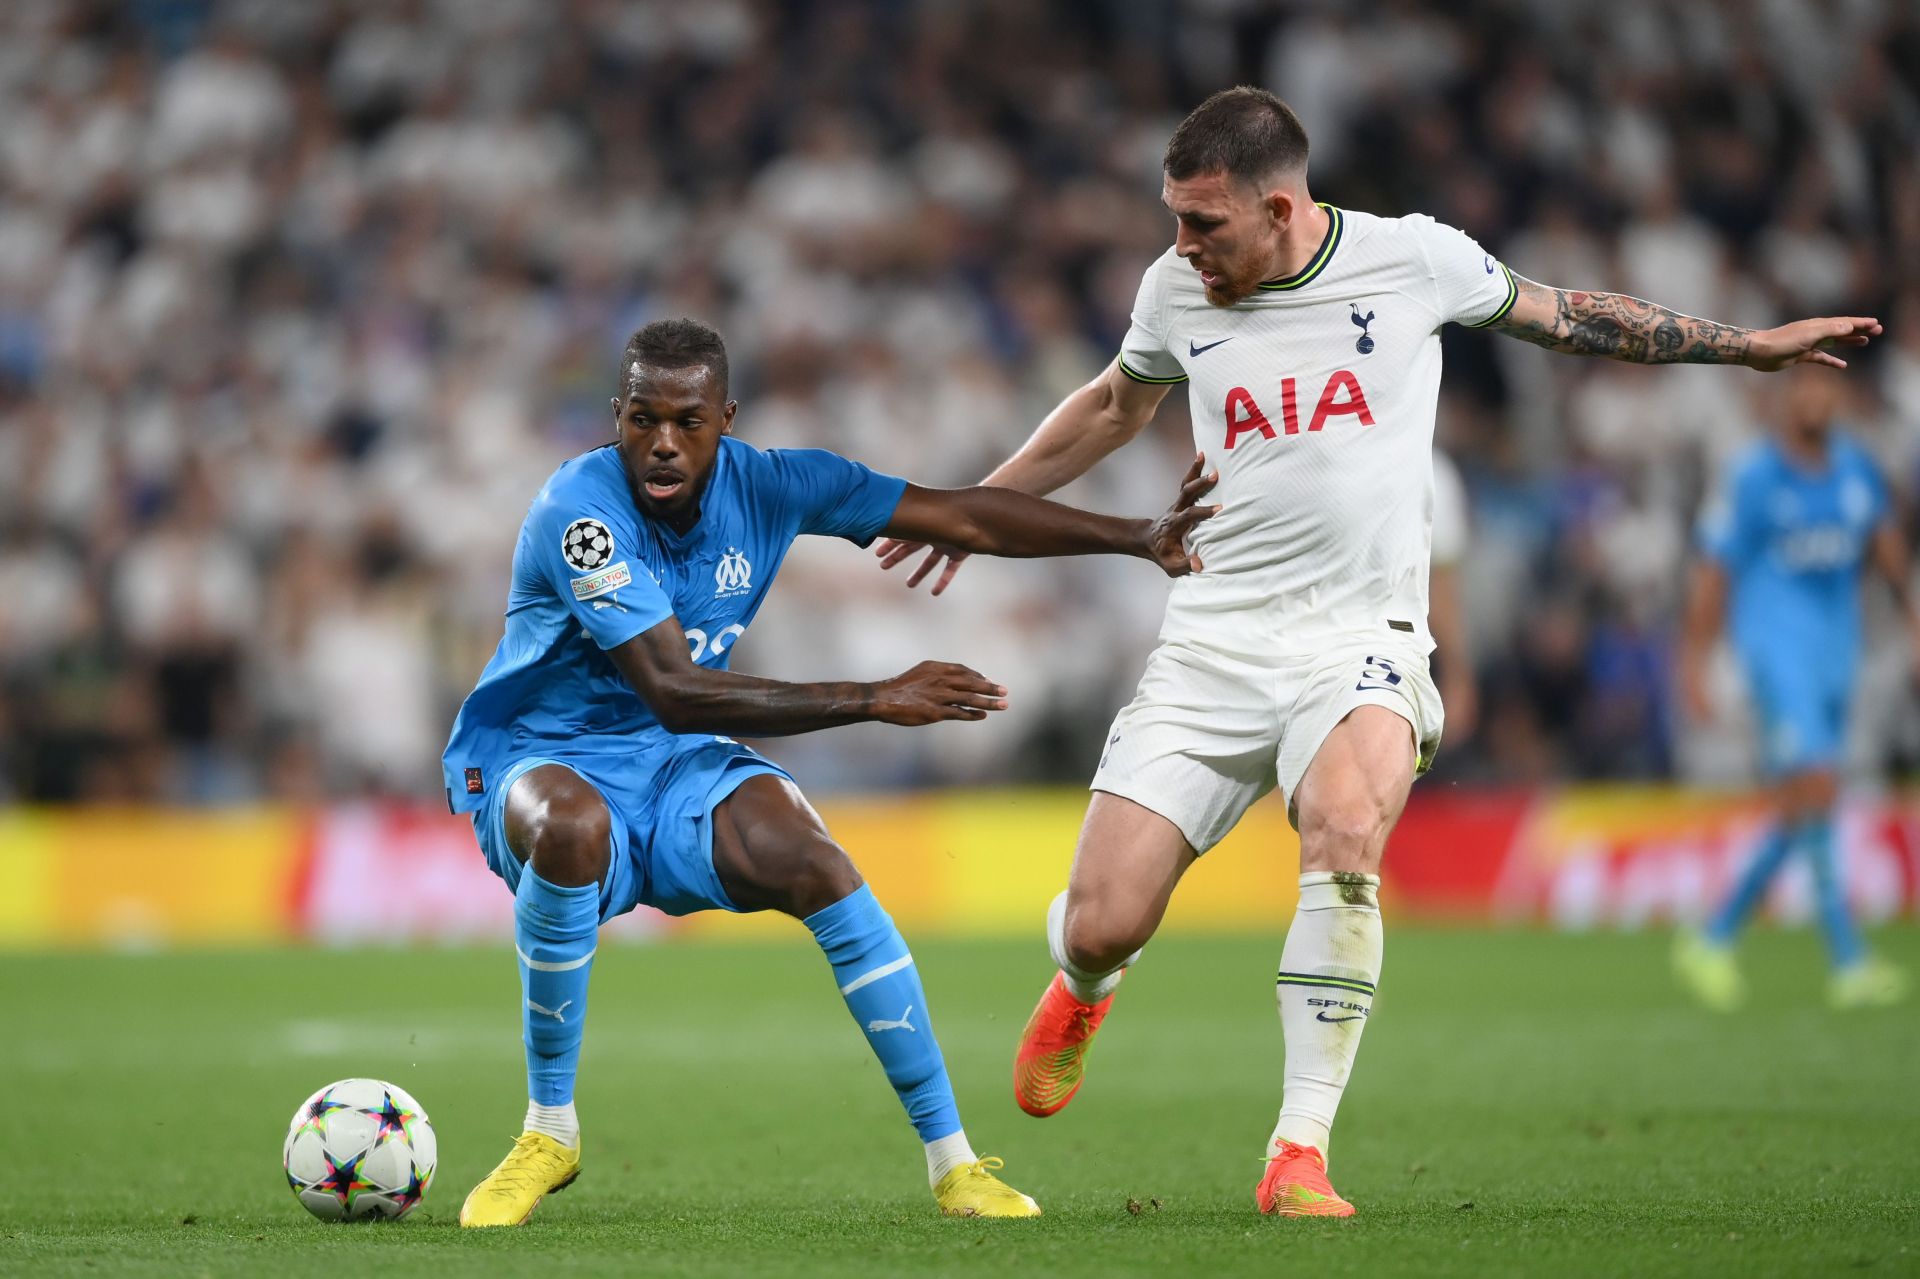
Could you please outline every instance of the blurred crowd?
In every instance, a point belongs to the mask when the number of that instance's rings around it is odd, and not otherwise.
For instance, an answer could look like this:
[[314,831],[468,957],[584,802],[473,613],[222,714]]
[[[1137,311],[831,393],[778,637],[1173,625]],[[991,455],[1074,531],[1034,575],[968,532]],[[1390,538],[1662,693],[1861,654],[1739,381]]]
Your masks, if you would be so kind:
[[[1114,354],[1141,271],[1172,235],[1158,197],[1160,152],[1183,111],[1218,86],[1258,82],[1289,98],[1310,130],[1317,197],[1384,214],[1423,210],[1466,229],[1520,273],[1552,283],[1629,292],[1747,326],[1821,312],[1879,314],[1890,334],[1846,374],[1847,418],[1905,495],[1920,481],[1920,17],[1899,0],[1336,2],[761,0],[15,0],[0,9],[0,800],[183,800],[434,794],[450,716],[498,638],[509,556],[526,501],[555,464],[608,438],[616,353],[639,323],[681,313],[713,321],[731,343],[740,435],[758,445],[822,445],[929,484],[975,480]],[[1743,775],[1739,684],[1727,670],[1716,723],[1684,723],[1670,689],[1670,653],[1693,516],[1724,460],[1767,427],[1766,382],[1744,371],[1619,367],[1450,329],[1440,439],[1464,478],[1472,529],[1460,566],[1480,707],[1451,726],[1441,769],[1459,780]],[[735,665],[784,678],[882,678],[930,655],[966,661],[1013,688],[1013,710],[984,725],[838,731],[771,745],[814,788],[1084,778],[1152,643],[1166,583],[1140,562],[971,563],[936,600],[843,542],[798,547]],[[1178,393],[1152,430],[1066,494],[1102,509],[1149,514],[1169,499],[1192,446]],[[1881,773],[1920,761],[1904,647],[1876,644],[1854,762]]]

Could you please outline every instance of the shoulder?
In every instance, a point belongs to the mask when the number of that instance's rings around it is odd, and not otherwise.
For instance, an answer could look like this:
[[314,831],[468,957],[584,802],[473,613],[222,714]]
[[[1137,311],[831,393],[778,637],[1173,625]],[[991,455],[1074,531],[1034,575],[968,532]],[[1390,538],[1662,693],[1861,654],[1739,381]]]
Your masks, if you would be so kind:
[[1371,242],[1378,246],[1404,246],[1409,253],[1420,253],[1432,240],[1449,233],[1456,236],[1463,235],[1458,230],[1423,213],[1413,213],[1397,216],[1384,216],[1357,210],[1337,209],[1341,224],[1341,239],[1351,245]]
[[1833,448],[1842,467],[1848,471],[1878,476],[1881,469],[1874,455],[1857,439],[1847,433],[1836,432],[1833,437]]
[[558,520],[570,520],[587,514],[625,524],[632,523],[636,516],[618,453],[612,446],[608,445],[578,456],[564,463],[552,474],[536,496],[529,511],[529,522],[546,524]]
[[1754,493],[1770,486],[1779,475],[1782,463],[1777,450],[1771,440],[1763,439],[1747,446],[1732,456],[1726,467],[1727,485],[1736,492]]

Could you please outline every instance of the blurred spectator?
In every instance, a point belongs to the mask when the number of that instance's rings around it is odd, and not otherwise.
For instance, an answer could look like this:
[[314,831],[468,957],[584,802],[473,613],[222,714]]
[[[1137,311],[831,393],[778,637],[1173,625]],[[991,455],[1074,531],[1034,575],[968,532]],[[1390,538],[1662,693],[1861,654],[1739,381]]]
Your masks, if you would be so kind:
[[[512,541],[526,500],[555,463],[606,438],[613,358],[637,323],[678,312],[713,320],[732,343],[741,435],[760,445],[821,445],[937,485],[976,479],[1113,354],[1140,273],[1172,231],[1157,200],[1159,150],[1184,109],[1221,84],[1257,79],[1294,101],[1314,139],[1314,188],[1323,198],[1387,214],[1421,210],[1464,226],[1523,273],[1558,284],[1628,290],[1746,325],[1824,309],[1890,318],[1890,337],[1847,373],[1856,421],[1904,493],[1920,479],[1920,16],[1907,4],[1624,0],[1604,20],[1552,0],[1386,0],[1361,10],[1317,0],[1093,0],[1080,4],[713,0],[694,6],[590,0],[320,0],[298,5],[34,0],[0,7],[0,792],[0,798],[220,800],[430,791],[450,714],[497,639]],[[1481,334],[1449,333],[1441,428],[1474,514],[1455,574],[1483,701],[1478,732],[1449,740],[1443,768],[1486,779],[1728,772],[1725,759],[1674,740],[1665,668],[1674,594],[1705,476],[1756,430],[1758,382],[1726,370],[1646,371],[1566,359]],[[1127,698],[1157,624],[1165,583],[1134,563],[976,564],[937,602],[843,545],[802,544],[739,664],[778,675],[881,677],[929,655],[966,659],[1012,686],[1015,710],[990,724],[918,734],[859,730],[774,744],[817,787],[1084,778],[1110,713]],[[1067,494],[1108,509],[1147,513],[1164,502],[1192,447],[1177,395],[1153,430]],[[1916,763],[1911,680],[1888,668],[1861,759]]]

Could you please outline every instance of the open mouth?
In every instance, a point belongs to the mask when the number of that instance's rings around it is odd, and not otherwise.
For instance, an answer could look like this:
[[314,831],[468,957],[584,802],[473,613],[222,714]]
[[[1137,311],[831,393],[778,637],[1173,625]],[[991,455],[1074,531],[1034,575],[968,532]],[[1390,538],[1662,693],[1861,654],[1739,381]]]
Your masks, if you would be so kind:
[[1196,268],[1205,287],[1211,289],[1217,287],[1222,277],[1217,273],[1201,268]]
[[675,471],[664,468],[655,468],[647,473],[643,482],[643,488],[650,497],[662,500],[669,499],[681,491],[685,484],[685,477]]

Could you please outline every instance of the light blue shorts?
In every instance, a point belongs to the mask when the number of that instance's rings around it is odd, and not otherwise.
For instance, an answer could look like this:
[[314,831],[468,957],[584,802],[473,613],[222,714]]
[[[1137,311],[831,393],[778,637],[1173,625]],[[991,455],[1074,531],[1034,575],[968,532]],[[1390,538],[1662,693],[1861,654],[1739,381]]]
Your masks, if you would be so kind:
[[1771,657],[1758,660],[1749,655],[1744,662],[1761,738],[1761,754],[1766,773],[1776,777],[1839,766],[1843,759],[1852,691],[1851,670],[1794,665]]
[[728,738],[691,735],[662,765],[640,770],[626,756],[533,754],[515,760],[489,789],[487,804],[472,814],[477,838],[490,868],[516,890],[523,864],[509,849],[504,827],[506,800],[515,782],[529,769],[555,763],[573,771],[597,790],[612,815],[612,846],[608,873],[600,888],[602,923],[645,903],[673,916],[710,909],[739,910],[722,888],[712,857],[712,811],[747,779],[764,773],[791,779],[784,769]]

